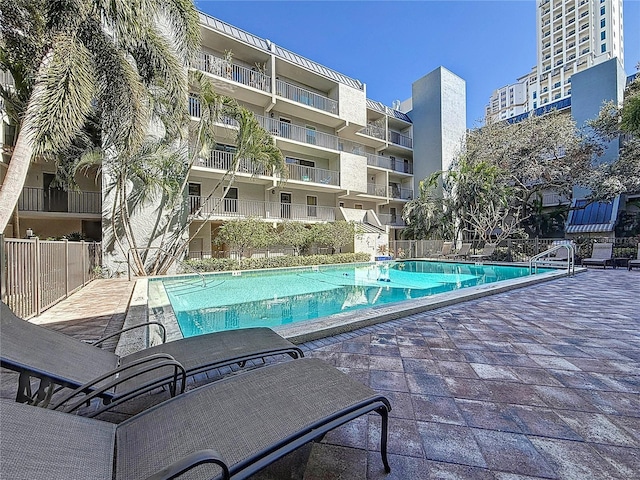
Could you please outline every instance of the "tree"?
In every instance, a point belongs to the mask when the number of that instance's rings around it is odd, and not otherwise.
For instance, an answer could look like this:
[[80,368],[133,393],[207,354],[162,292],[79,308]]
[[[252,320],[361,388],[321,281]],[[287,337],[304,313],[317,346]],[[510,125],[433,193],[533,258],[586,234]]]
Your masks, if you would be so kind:
[[289,246],[293,248],[296,256],[300,254],[301,250],[311,242],[311,230],[302,223],[298,222],[284,221],[281,226],[279,233],[279,243],[284,246]]
[[402,230],[402,235],[404,239],[454,238],[454,233],[453,222],[449,210],[446,205],[446,201],[441,194],[437,194],[438,188],[437,184],[440,176],[440,172],[436,172],[426,179],[419,182],[419,195],[404,205],[402,217],[406,224],[406,228]]
[[591,190],[590,198],[594,200],[610,200],[623,193],[640,192],[640,75],[636,75],[635,79],[625,88],[623,105],[619,106],[611,102],[605,103],[601,109],[598,116],[588,124],[600,139],[607,141],[621,138],[618,158],[612,163],[599,165],[594,174],[586,184]]
[[[186,96],[185,66],[199,47],[199,26],[197,12],[191,0],[130,0],[126,8],[117,2],[105,2],[97,0],[0,0],[0,66],[13,73],[19,72],[18,81],[24,83],[25,105],[11,105],[23,108],[13,152],[0,192],[0,232],[4,229],[22,190],[32,157],[36,155],[54,155],[69,146],[95,112],[99,112],[101,146],[103,150],[130,156],[142,143],[156,106],[150,100],[149,91],[162,92],[170,101],[164,103],[164,108],[175,108],[163,114],[168,120],[174,112],[179,123],[178,107]],[[15,100],[2,91],[4,100]]]
[[216,238],[216,242],[221,245],[225,245],[232,250],[237,251],[242,259],[247,250],[258,248],[265,248],[274,244],[276,239],[275,232],[271,224],[264,222],[257,218],[246,218],[248,219],[231,220],[219,227]]
[[344,247],[348,245],[353,245],[355,239],[357,235],[361,235],[361,231],[355,222],[342,220],[329,223],[322,223],[314,224],[312,228],[312,237],[314,242],[322,246],[331,248],[333,253],[339,252]]
[[572,119],[568,115],[553,111],[542,117],[532,116],[516,124],[504,122],[491,123],[468,134],[464,143],[464,147],[455,158],[450,169],[445,172],[438,172],[442,177],[444,193],[442,210],[451,214],[450,228],[486,241],[490,238],[498,241],[522,230],[527,220],[538,211],[545,192],[550,191],[570,197],[573,185],[585,183],[592,171],[591,160],[602,151],[599,143],[581,134]]

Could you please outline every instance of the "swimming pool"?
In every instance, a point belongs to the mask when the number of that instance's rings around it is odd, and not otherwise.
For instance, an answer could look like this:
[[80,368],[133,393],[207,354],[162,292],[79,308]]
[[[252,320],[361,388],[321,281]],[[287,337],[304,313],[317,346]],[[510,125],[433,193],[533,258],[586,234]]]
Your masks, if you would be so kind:
[[[460,289],[529,276],[531,271],[525,267],[422,261],[401,261],[370,264],[327,266],[216,274],[206,275],[205,285],[199,277],[179,277],[150,280],[162,282],[182,334],[185,337],[216,331],[259,326],[278,327],[330,316],[351,311],[427,297]],[[539,275],[550,270],[540,270]]]

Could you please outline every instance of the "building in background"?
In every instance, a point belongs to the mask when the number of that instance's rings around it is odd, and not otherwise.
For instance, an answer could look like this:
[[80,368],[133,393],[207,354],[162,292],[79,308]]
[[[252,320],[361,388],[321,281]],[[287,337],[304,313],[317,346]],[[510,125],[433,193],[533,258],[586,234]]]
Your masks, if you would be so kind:
[[[198,159],[189,174],[188,201],[193,238],[189,247],[191,257],[216,255],[215,237],[217,228],[230,219],[257,217],[276,226],[288,220],[307,224],[344,220],[362,223],[368,240],[355,249],[374,251],[391,239],[397,238],[404,225],[401,215],[404,205],[414,197],[417,182],[433,171],[447,167],[465,133],[466,102],[464,81],[445,69],[439,68],[413,84],[413,96],[401,110],[399,101],[391,108],[367,97],[364,83],[201,12],[202,48],[193,67],[209,77],[218,93],[229,96],[254,113],[260,124],[271,133],[285,158],[288,174],[286,181],[272,173],[241,162],[233,186],[225,196],[218,184],[232,164],[235,154],[235,133],[238,127],[232,119],[220,118],[215,147],[207,157]],[[42,238],[65,235],[75,231],[98,241],[109,214],[101,179],[88,176],[78,180],[81,192],[59,191],[52,182],[55,166],[36,162],[29,173],[19,205],[20,229],[7,228],[5,236],[24,237],[28,228]],[[186,100],[193,123],[200,117],[200,106],[195,95]],[[10,157],[8,148],[2,162],[6,164]]]
[[537,0],[536,22],[537,62],[530,72],[519,78],[516,83],[500,88],[493,92],[486,110],[486,121],[498,121],[516,117],[524,113],[553,105],[557,108],[569,106],[572,88],[571,76],[616,57],[624,70],[623,5],[623,0]]

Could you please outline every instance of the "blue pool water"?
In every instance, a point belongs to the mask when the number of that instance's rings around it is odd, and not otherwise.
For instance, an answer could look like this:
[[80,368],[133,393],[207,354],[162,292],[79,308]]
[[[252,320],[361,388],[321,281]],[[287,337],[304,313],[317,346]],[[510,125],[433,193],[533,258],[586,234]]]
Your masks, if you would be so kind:
[[208,275],[204,286],[200,277],[180,277],[154,280],[163,283],[183,335],[187,337],[215,331],[262,326],[272,327],[319,318],[342,312],[423,297],[468,287],[531,275],[527,267],[519,267],[421,261],[405,261],[362,265],[308,267],[303,269],[278,270]]

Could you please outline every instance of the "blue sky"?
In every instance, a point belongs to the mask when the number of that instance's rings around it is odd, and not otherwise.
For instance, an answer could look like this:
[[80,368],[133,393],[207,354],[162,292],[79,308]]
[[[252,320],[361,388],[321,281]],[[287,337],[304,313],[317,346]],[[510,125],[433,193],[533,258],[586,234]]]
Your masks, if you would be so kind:
[[[483,116],[485,107],[493,90],[515,81],[517,77],[528,72],[536,62],[536,0],[468,1],[457,0],[387,1],[352,0],[348,1],[258,1],[228,0],[224,1],[194,0],[198,9],[231,24],[363,82],[367,85],[367,97],[390,106],[395,99],[404,100],[411,97],[411,83],[439,66],[443,66],[464,79],[467,86],[467,127],[476,126]],[[640,0],[624,0],[625,68],[628,75],[634,73],[636,64],[640,61]]]

